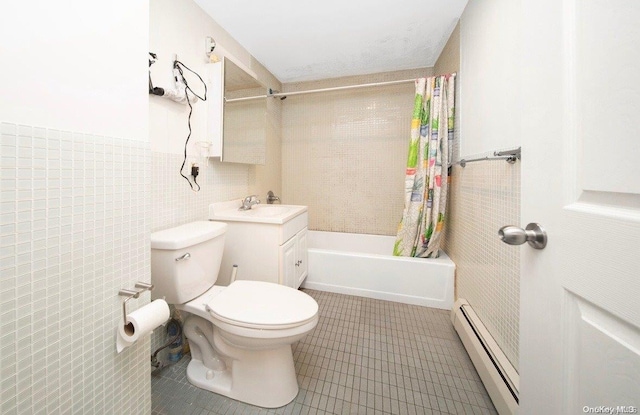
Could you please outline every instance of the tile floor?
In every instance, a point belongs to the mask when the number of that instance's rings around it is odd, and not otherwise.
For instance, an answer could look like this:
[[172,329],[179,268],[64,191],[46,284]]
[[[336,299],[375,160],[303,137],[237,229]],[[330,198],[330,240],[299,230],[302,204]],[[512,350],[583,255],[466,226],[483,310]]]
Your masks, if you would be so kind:
[[448,311],[305,289],[319,303],[320,320],[316,328],[305,338],[293,345],[294,356],[300,390],[293,402],[281,408],[266,409],[248,405],[189,385],[185,373],[190,356],[185,356],[178,364],[164,369],[160,374],[152,376],[152,414],[206,415],[219,414],[375,414],[497,414],[462,344],[452,326]]

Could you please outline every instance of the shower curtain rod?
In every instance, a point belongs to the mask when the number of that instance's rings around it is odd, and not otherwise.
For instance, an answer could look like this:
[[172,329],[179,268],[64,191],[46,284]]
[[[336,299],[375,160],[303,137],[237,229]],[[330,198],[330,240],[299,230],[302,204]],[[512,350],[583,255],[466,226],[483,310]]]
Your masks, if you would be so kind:
[[493,157],[489,156],[479,158],[469,159],[471,160],[462,159],[454,164],[458,164],[464,168],[467,163],[482,161],[504,160],[513,165],[516,161],[521,159],[521,147],[516,148],[518,149],[503,151],[495,151]]
[[370,87],[379,86],[384,86],[415,82],[415,79],[405,79],[405,80],[389,81],[343,86],[309,90],[286,92],[280,92],[271,94],[231,99],[225,99],[225,102],[237,102],[272,97],[284,97],[307,94],[325,92],[337,91]]

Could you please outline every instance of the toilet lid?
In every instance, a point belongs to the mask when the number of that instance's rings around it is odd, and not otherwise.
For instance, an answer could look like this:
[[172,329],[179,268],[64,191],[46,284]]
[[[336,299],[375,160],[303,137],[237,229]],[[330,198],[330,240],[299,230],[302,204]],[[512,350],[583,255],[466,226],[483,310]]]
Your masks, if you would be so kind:
[[272,328],[301,324],[315,317],[318,311],[318,306],[315,300],[307,294],[289,287],[273,283],[257,281],[235,281],[211,300],[208,304],[208,309],[212,316],[240,326],[268,326]]

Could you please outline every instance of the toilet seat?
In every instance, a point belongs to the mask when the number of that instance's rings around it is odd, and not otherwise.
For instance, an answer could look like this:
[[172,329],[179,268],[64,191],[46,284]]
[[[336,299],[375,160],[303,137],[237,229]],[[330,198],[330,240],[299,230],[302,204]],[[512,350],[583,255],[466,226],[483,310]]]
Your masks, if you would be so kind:
[[313,298],[295,289],[277,284],[259,281],[242,281],[234,282],[207,302],[206,308],[210,315],[216,320],[238,328],[269,330],[284,330],[304,326],[317,320],[318,306]]

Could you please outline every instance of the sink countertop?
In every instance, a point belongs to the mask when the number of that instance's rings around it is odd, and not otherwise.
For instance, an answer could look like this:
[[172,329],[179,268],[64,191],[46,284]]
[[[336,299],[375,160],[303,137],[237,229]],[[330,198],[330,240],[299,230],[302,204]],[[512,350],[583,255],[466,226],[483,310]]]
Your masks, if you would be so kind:
[[242,199],[239,199],[230,201],[214,203],[209,205],[209,220],[248,222],[268,224],[283,224],[303,213],[307,211],[307,206],[299,205],[261,204],[254,205],[250,210],[243,211],[238,209],[242,204]]

